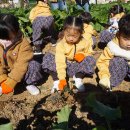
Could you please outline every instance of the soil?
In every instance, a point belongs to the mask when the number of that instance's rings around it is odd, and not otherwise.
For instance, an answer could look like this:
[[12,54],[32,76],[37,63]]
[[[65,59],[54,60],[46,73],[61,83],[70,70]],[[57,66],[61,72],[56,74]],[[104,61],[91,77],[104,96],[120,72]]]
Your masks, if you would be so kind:
[[[92,128],[99,125],[103,125],[106,126],[106,123],[103,118],[99,117],[97,114],[93,113],[91,109],[85,105],[85,100],[88,94],[94,92],[96,93],[98,100],[99,100],[106,105],[110,106],[113,108],[120,107],[122,113],[121,114],[121,119],[119,119],[111,123],[112,127],[112,130],[130,130],[130,91],[129,93],[130,86],[130,82],[126,80],[122,82],[120,86],[113,88],[112,92],[108,92],[101,89],[97,84],[98,79],[95,73],[93,77],[87,77],[83,79],[86,89],[87,90],[83,93],[75,93],[75,90],[72,94],[66,91],[66,92],[62,94],[56,92],[56,93],[52,94],[50,93],[53,82],[52,78],[46,74],[45,75],[45,79],[43,79],[44,83],[40,86],[39,87],[41,90],[41,94],[34,96],[30,95],[24,88],[23,90],[24,87],[20,85],[16,89],[14,93],[11,93],[7,95],[2,95],[0,98],[0,124],[5,123],[6,123],[7,119],[8,121],[12,122],[13,126],[15,130],[51,130],[52,126],[53,123],[56,122],[56,113],[64,106],[68,104],[72,109],[72,114],[71,112],[69,123],[69,127],[73,130],[92,130]],[[51,47],[51,45],[47,45],[45,49],[44,48],[44,52],[48,51],[54,53],[55,51],[55,47]],[[97,50],[94,55],[96,59],[98,58],[102,51],[103,50]],[[70,79],[70,86],[72,89],[72,82],[71,84],[72,79]],[[22,92],[19,92],[20,87],[22,90],[23,88]]]

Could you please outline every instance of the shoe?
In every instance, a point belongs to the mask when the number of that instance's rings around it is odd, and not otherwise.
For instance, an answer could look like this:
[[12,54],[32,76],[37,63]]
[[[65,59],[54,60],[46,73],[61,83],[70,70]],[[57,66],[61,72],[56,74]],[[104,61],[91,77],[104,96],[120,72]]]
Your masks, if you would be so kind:
[[36,95],[40,94],[40,90],[34,85],[30,85],[26,86],[26,88],[31,95]]
[[55,39],[51,39],[51,42],[50,40],[52,47],[54,47],[56,46],[56,40]]
[[59,90],[58,86],[59,84],[59,80],[55,80],[57,81],[54,81],[52,89],[51,88],[51,93],[54,93],[56,89],[58,91]]
[[84,86],[81,78],[76,78],[74,75],[73,78],[74,82],[75,80],[75,85],[78,90],[78,92],[84,92],[85,91],[85,87]]
[[34,49],[34,55],[41,55],[42,54],[41,47],[39,46],[34,46],[33,51]]
[[0,97],[2,94],[2,88],[0,86]]
[[54,47],[56,46],[56,44],[52,44],[51,42],[51,46]]

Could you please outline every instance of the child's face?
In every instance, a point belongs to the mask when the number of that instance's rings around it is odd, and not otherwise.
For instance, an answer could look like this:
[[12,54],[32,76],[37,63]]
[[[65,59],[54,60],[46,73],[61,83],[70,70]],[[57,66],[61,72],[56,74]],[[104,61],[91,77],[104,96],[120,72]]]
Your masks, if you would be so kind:
[[64,31],[64,35],[67,43],[72,44],[76,44],[79,40],[81,36],[81,34],[76,28],[72,27],[69,27]]
[[119,37],[119,43],[120,47],[126,50],[130,50],[130,37],[125,37],[124,35],[120,34]]

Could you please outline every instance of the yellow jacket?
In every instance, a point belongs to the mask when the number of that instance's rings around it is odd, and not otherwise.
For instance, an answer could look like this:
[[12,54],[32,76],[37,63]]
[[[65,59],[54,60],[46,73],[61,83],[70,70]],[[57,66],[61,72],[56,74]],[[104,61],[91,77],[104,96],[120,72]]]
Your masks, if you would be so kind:
[[92,47],[90,43],[86,43],[88,42],[83,38],[81,38],[81,40],[76,44],[68,44],[65,39],[64,37],[62,40],[57,43],[56,50],[55,60],[56,64],[56,68],[58,75],[59,80],[67,78],[66,77],[66,67],[67,67],[66,63],[66,59],[71,62],[72,61],[74,61],[74,55],[77,53],[81,53],[85,55],[86,56],[91,55],[92,53]]
[[122,18],[125,14],[124,12],[117,14],[113,17],[111,18],[115,18],[118,19],[118,20]]
[[84,24],[84,31],[83,36],[87,41],[91,43],[92,46],[93,44],[92,36],[96,36],[97,34],[96,30],[94,30],[93,26],[89,24]]
[[49,5],[41,1],[39,1],[37,5],[32,9],[30,13],[29,18],[31,21],[32,23],[33,21],[36,17],[44,16],[45,17],[52,16],[52,13],[51,13]]
[[6,58],[7,64],[6,63],[4,60],[3,56],[4,52],[4,48],[0,43],[0,82],[5,81],[3,80],[7,80],[5,82],[8,86],[13,87],[15,87],[18,82],[22,82],[20,81],[22,80],[24,76],[27,71],[28,64],[30,60],[31,60],[33,56],[33,52],[32,48],[30,44],[27,40],[26,38],[22,38],[22,39],[13,45],[11,47],[7,52],[6,54]]
[[128,62],[129,64],[130,60],[130,52],[129,50],[125,50],[121,48],[120,49],[119,42],[119,41],[117,37],[115,37],[112,41],[108,43],[103,52],[99,58],[97,62],[97,66],[99,70],[99,73],[98,74],[100,79],[104,78],[102,77],[106,77],[110,78],[109,65],[110,60],[113,59],[114,56],[117,56],[125,58]]

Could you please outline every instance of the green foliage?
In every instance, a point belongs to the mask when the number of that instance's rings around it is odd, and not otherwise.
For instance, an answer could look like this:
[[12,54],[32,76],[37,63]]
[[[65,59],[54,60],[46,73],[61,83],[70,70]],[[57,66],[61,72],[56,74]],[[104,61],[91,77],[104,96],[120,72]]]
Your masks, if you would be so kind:
[[24,34],[24,35],[28,37],[32,35],[31,21],[30,23],[29,19],[29,15],[30,9],[19,8],[15,8],[13,9],[4,9],[0,10],[0,13],[10,13],[15,15],[18,19],[20,26],[21,30]]
[[54,130],[70,130],[72,129],[68,128],[69,114],[70,116],[71,110],[67,104],[66,106],[62,108],[60,112],[57,112],[57,123],[59,124],[54,124],[53,128],[51,129]]
[[90,107],[92,107],[93,111],[94,112],[101,116],[102,117],[103,117],[107,120],[111,121],[112,120],[116,120],[117,118],[121,118],[121,111],[119,107],[117,108],[112,108],[108,106],[107,106],[100,102],[96,100],[96,98],[95,93],[91,93],[90,95],[89,93],[89,97],[88,95],[86,102],[87,100],[87,105]]
[[73,5],[69,5],[68,7],[68,11],[67,13],[64,9],[63,11],[57,10],[52,11],[53,16],[54,16],[56,28],[58,32],[59,31],[62,30],[64,21],[67,16],[79,16],[77,15],[82,14],[80,13],[84,11],[82,10],[78,10],[76,5],[72,4]]
[[[117,3],[113,2],[114,3],[104,4],[100,4],[96,5],[92,4],[91,7],[90,12],[92,15],[93,19],[93,23],[92,23],[95,29],[100,32],[101,31],[103,30],[108,20],[108,12],[111,7],[116,4],[120,4],[125,8],[127,13],[130,13],[130,3],[128,3],[126,4],[121,2]],[[20,27],[25,36],[31,37],[30,36],[32,35],[32,31],[31,22],[29,20],[29,13],[32,7],[28,8],[22,8],[6,9],[0,9],[0,13],[9,13],[13,14],[18,17],[20,25]],[[57,31],[57,32],[61,31],[63,27],[63,23],[66,17],[71,15],[74,16],[78,16],[85,10],[78,10],[76,5],[74,3],[68,2],[68,12],[64,11],[56,10],[52,11],[53,17],[54,15],[55,23],[55,27]],[[34,6],[34,3],[33,5],[30,6]]]
[[108,130],[102,126],[96,126],[98,127],[91,129],[94,130]]
[[13,128],[12,123],[10,123],[6,124],[0,125],[0,130],[13,130]]

